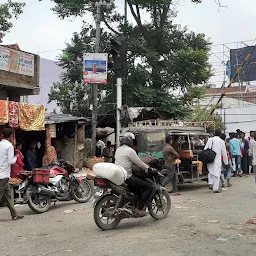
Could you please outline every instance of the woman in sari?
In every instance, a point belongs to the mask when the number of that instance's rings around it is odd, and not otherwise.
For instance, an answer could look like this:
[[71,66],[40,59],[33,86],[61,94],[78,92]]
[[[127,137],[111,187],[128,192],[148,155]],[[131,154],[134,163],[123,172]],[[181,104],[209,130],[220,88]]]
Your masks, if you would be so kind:
[[43,166],[47,166],[55,163],[57,159],[57,154],[55,148],[52,146],[48,146],[47,148],[46,146],[46,151],[44,156],[43,159]]
[[23,163],[24,157],[22,153],[21,154],[22,147],[22,143],[18,143],[16,144],[15,155],[17,156],[17,160],[15,164],[11,166],[11,178],[17,178],[18,174],[22,172],[24,169],[24,161]]

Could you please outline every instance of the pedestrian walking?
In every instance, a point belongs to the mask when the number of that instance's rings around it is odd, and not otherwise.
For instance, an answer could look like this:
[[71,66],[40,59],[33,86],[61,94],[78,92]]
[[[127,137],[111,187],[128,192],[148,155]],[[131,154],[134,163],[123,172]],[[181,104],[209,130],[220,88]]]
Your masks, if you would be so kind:
[[249,145],[248,156],[248,161],[249,169],[248,173],[251,174],[249,173],[253,173],[253,163],[252,165],[253,156],[252,149],[253,151],[253,146],[255,139],[255,133],[254,131],[250,131],[250,136],[248,138]]
[[241,164],[242,172],[247,175],[249,174],[248,158],[249,144],[248,140],[245,137],[245,133],[243,132],[240,133],[242,148],[242,153]]
[[213,138],[209,138],[205,147],[205,151],[207,149],[212,149],[216,154],[216,156],[213,162],[209,164],[207,164],[207,168],[209,173],[208,176],[208,180],[209,188],[213,190],[214,193],[218,193],[222,192],[219,189],[221,172],[222,164],[222,155],[223,157],[223,161],[225,165],[228,165],[228,161],[225,143],[220,137],[221,135],[221,131],[216,130],[215,134]]
[[238,139],[238,135],[239,134],[235,133],[233,138],[229,142],[232,155],[232,164],[234,168],[234,176],[239,175],[241,177],[242,172],[241,167],[241,149],[242,145],[240,140]]
[[10,143],[11,139],[12,141],[13,133],[11,128],[4,128],[3,131],[3,140],[0,141],[0,201],[4,200],[3,201],[10,211],[11,212],[12,220],[18,220],[23,218],[25,216],[19,216],[17,213],[11,200],[11,196],[10,192],[9,181],[11,170],[11,165],[15,164],[17,160],[17,156],[14,156],[14,148],[12,144]]

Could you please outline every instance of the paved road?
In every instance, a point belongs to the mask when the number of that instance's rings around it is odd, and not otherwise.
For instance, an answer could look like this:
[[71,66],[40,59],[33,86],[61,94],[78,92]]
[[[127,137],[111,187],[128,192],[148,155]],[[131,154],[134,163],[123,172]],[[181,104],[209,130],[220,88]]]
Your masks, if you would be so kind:
[[[20,213],[25,215],[25,219],[17,222],[10,221],[8,209],[0,209],[0,256],[7,256],[92,256],[113,256],[152,255],[164,256],[168,255],[177,256],[219,256],[256,256],[256,225],[245,224],[248,219],[256,215],[256,186],[253,181],[253,176],[249,177],[237,178],[233,180],[233,187],[221,194],[212,194],[204,183],[192,185],[187,184],[181,187],[181,196],[171,196],[172,202],[172,209],[168,217],[161,221],[155,221],[149,216],[142,219],[123,220],[116,230],[102,232],[94,225],[91,204],[78,204],[71,202],[59,203],[48,212],[40,215],[33,214],[27,206],[16,207]],[[77,209],[69,214],[63,214],[66,209]]]

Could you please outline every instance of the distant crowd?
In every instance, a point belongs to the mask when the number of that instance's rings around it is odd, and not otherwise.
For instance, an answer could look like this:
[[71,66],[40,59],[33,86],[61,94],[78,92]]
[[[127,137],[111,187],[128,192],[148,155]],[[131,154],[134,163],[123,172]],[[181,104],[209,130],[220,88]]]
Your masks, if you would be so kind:
[[247,175],[252,174],[256,166],[256,137],[255,139],[256,132],[254,131],[250,131],[250,133],[249,137],[246,137],[246,133],[238,129],[235,133],[231,133],[229,134],[229,138],[226,139],[226,146],[228,150],[227,150],[230,155],[230,159],[232,159],[233,176],[238,176]]
[[[230,183],[231,176],[236,177],[236,176],[240,177],[251,174],[256,173],[256,144],[255,131],[251,131],[249,137],[246,137],[245,132],[238,130],[233,133],[229,133],[229,138],[226,138],[226,135],[218,131],[215,132],[215,136],[209,139],[205,147],[213,150],[216,154],[214,162],[207,165],[208,173],[208,178],[209,188],[213,190],[216,193],[222,192],[219,188],[219,180],[221,180],[221,187],[224,188],[226,179],[228,187],[232,186],[231,181]],[[256,175],[255,177],[255,183],[256,181]]]

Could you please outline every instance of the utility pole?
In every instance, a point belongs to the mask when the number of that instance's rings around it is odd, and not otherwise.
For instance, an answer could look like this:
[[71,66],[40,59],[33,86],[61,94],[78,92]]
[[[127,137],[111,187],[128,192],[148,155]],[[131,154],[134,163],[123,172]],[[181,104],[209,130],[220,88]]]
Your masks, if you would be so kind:
[[[94,83],[92,87],[93,91],[93,101],[92,120],[92,155],[95,156],[96,152],[96,142],[97,130],[96,132],[97,124],[97,114],[98,96],[98,84]],[[100,47],[100,34],[101,30],[100,26],[101,20],[101,8],[102,2],[97,2],[96,5],[97,9],[96,18],[96,32],[95,49],[95,53],[99,53]]]
[[[121,123],[120,110],[122,106],[122,70],[117,70],[116,75],[117,79],[116,77],[117,98],[117,102],[116,117],[116,147],[117,149],[120,145],[120,140],[119,142],[121,127]],[[127,8],[128,4],[127,0],[125,0],[124,7],[124,11],[125,21],[124,19],[125,27],[125,34],[124,41],[121,43],[124,43],[123,47],[125,48],[125,54],[123,51],[121,54],[122,61],[120,62],[125,62],[124,71],[126,83],[127,81],[127,61],[126,63],[127,57],[127,12]]]
[[122,106],[122,78],[121,78],[117,76],[116,86],[117,88],[117,101],[116,118],[116,147],[117,149],[120,145],[120,140],[119,142],[121,126],[121,121],[120,110]]

